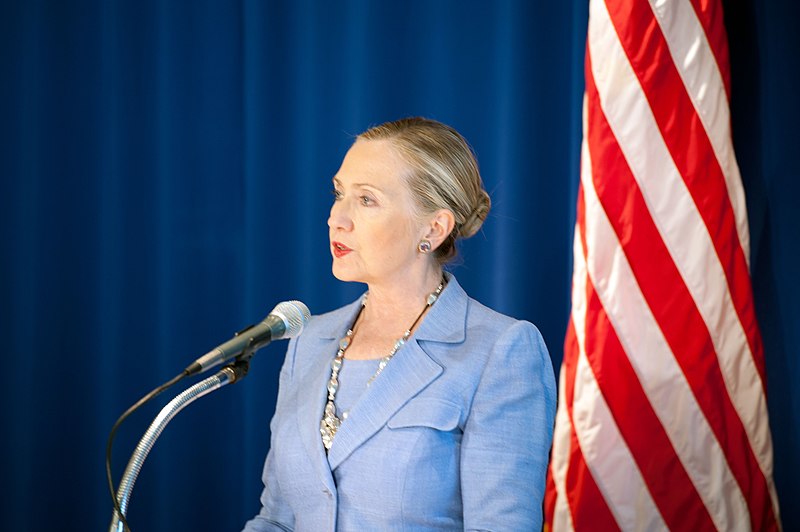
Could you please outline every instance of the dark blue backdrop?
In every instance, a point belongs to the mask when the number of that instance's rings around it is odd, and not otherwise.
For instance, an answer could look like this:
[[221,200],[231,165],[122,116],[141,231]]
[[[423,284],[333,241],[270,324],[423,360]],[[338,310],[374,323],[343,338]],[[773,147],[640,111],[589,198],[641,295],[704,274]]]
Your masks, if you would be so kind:
[[[354,135],[378,121],[423,114],[452,124],[473,143],[495,205],[483,232],[467,243],[455,272],[471,294],[496,309],[539,324],[558,370],[568,313],[587,2],[367,2],[212,2],[26,0],[3,2],[0,14],[0,247],[0,337],[5,340],[0,471],[5,486],[0,521],[2,530],[97,530],[106,528],[111,513],[103,469],[105,439],[115,418],[136,399],[243,326],[262,318],[278,300],[298,298],[319,314],[353,299],[362,288],[340,284],[331,276],[326,227],[330,181]],[[786,529],[800,527],[797,505],[800,410],[798,239],[798,119],[798,9],[792,1],[747,1],[726,6],[732,56],[735,140],[750,207],[756,301],[766,349],[777,480]],[[236,530],[258,509],[259,479],[283,348],[276,343],[257,354],[249,378],[189,407],[167,429],[147,461],[133,495],[129,517],[135,531]],[[164,402],[165,398],[131,418],[118,435],[114,467],[117,480],[136,442]]]

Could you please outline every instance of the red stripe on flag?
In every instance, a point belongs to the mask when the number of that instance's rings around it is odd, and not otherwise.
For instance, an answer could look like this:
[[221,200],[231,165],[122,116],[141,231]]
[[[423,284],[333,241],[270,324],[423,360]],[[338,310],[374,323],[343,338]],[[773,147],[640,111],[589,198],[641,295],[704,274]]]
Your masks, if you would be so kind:
[[567,471],[566,482],[567,495],[571,512],[574,530],[599,530],[611,532],[620,529],[613,515],[610,511],[585,462],[575,434],[571,432],[571,448],[569,464]]
[[570,434],[570,448],[568,465],[565,484],[566,490],[566,496],[571,513],[574,530],[599,530],[610,531],[619,530],[617,523],[585,462],[574,428],[573,415],[573,405],[575,376],[580,349],[574,329],[574,324],[571,319],[565,342],[566,399],[568,415],[571,427]]
[[723,174],[703,126],[685,89],[658,24],[648,3],[642,0],[609,4],[608,10],[628,59],[641,85],[669,151],[704,221],[727,279],[729,290],[738,316],[746,335],[751,352],[762,382],[765,382],[765,370],[760,336],[755,318],[748,267],[738,236],[733,212]]
[[729,63],[729,51],[726,33],[724,23],[723,7],[719,1],[707,0],[690,0],[699,21],[703,28],[711,50],[719,67],[725,88],[728,101],[730,101],[731,91],[730,70],[727,66]]
[[[587,53],[586,64],[586,90],[588,101],[588,135],[595,188],[645,298],[715,435],[726,455],[731,470],[747,500],[753,526],[760,529],[762,523],[775,524],[765,478],[749,444],[745,429],[729,397],[708,330],[650,215],[648,208],[600,106],[600,98],[592,78],[591,59]],[[656,458],[658,448],[652,445],[642,448],[643,455],[632,450],[637,461]],[[628,406],[622,401],[619,410],[612,408],[619,425],[629,418]],[[644,476],[651,489],[668,481],[666,477],[659,479],[655,468],[652,476]],[[603,334],[602,328],[587,331],[587,348],[594,335]],[[628,385],[640,386],[637,380],[620,380]],[[615,351],[603,353],[603,357],[615,357]],[[669,524],[670,514],[665,512],[664,517]],[[646,438],[653,438],[653,434],[646,434]],[[654,493],[654,501],[661,506]]]
[[[552,471],[552,467],[549,467],[547,476],[544,499],[543,503],[544,527],[545,532],[552,530],[553,517],[555,512],[555,508],[556,500],[558,495],[556,489]],[[550,463],[552,464],[552,449]]]

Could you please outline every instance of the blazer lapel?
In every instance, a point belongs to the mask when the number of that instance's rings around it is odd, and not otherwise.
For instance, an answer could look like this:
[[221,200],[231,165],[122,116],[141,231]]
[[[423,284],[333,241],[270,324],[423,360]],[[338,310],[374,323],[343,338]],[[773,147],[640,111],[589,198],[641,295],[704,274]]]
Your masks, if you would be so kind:
[[302,349],[307,355],[311,365],[307,370],[302,383],[296,386],[297,420],[300,435],[307,452],[329,490],[335,491],[334,483],[322,443],[319,426],[327,399],[327,386],[331,370],[330,363],[336,355],[339,340],[346,332],[360,305],[360,299],[354,303],[326,316],[319,317],[325,322],[320,324],[320,331],[316,338],[311,337]]
[[[297,387],[296,391],[297,411],[297,421],[301,438],[307,452],[320,476],[330,490],[334,490],[333,479],[326,458],[319,430],[319,420],[321,419],[327,397],[327,384],[330,374],[329,364],[322,362],[314,365],[302,385]],[[333,340],[316,340],[313,355],[324,358],[323,354],[332,350],[335,355],[337,342]]]
[[364,393],[349,413],[348,419],[340,426],[328,455],[328,461],[332,471],[357,448],[384,426],[390,417],[399,410],[402,406],[426,387],[442,373],[442,367],[430,358],[414,340],[409,340]]
[[328,460],[331,470],[335,469],[356,449],[383,427],[386,423],[399,409],[436,379],[444,370],[441,364],[429,356],[419,343],[428,341],[452,343],[462,342],[465,338],[466,316],[468,298],[452,275],[447,274],[449,282],[439,299],[422,322],[419,329],[397,353],[379,376],[365,392],[350,411],[348,419],[340,426],[328,455]]

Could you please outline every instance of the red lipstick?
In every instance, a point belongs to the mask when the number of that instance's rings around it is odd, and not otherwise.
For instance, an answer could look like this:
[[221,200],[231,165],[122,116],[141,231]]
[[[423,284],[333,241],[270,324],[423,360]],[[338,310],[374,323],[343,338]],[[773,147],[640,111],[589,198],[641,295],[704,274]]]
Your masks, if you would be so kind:
[[332,251],[335,257],[340,258],[346,255],[352,251],[352,250],[343,244],[335,241],[331,243]]

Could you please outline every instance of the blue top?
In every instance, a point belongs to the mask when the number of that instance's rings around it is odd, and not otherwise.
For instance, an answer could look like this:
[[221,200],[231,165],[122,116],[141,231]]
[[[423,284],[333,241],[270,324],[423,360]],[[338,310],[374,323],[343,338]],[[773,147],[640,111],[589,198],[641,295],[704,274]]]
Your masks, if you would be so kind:
[[531,323],[504,316],[468,297],[452,275],[446,273],[449,283],[414,333],[352,407],[326,456],[319,429],[327,394],[331,360],[360,307],[360,300],[330,313],[312,317],[301,335],[291,340],[281,374],[276,410],[271,425],[271,445],[264,467],[260,513],[245,525],[245,532],[285,530],[320,531],[541,530],[542,502],[555,415],[556,393],[552,364],[540,333]]
[[335,396],[336,415],[341,419],[343,418],[343,413],[349,411],[361,396],[366,389],[368,381],[376,373],[380,359],[372,360],[353,360],[344,358],[343,363],[338,376],[339,386]]

